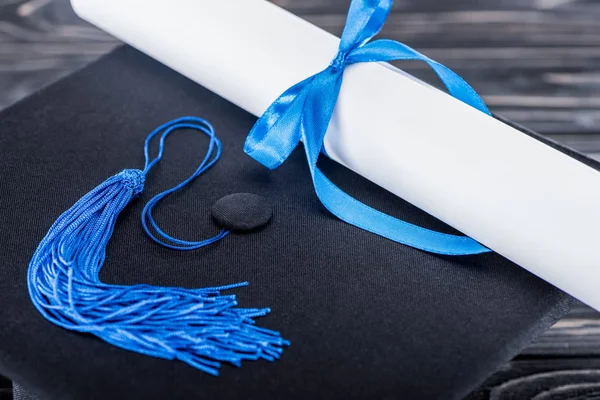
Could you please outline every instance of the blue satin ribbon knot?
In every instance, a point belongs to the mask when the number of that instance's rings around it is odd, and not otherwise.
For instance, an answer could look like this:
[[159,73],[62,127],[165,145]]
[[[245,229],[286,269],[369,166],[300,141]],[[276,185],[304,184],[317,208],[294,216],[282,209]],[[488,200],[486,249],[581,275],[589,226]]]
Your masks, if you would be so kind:
[[332,183],[317,167],[317,160],[323,149],[323,142],[339,93],[345,68],[355,63],[372,62],[383,62],[393,60],[418,60],[426,62],[438,75],[452,96],[485,113],[490,113],[483,101],[471,87],[459,76],[448,68],[401,43],[389,40],[377,40],[369,42],[381,29],[392,7],[392,0],[352,0],[337,54],[327,68],[291,87],[275,100],[255,124],[248,136],[244,148],[247,154],[271,170],[281,165],[302,139],[316,194],[323,205],[333,214],[345,222],[400,243],[429,252],[448,255],[469,255],[491,251],[469,237],[446,234],[429,230],[395,218],[374,209],[351,197]]

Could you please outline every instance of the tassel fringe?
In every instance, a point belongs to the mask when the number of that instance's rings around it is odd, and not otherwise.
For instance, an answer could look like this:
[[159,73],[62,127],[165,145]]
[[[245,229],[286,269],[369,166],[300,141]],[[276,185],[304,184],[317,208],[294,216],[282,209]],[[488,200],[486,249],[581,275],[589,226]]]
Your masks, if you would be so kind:
[[220,287],[193,289],[144,285],[123,286],[100,283],[99,273],[105,259],[105,250],[119,214],[129,202],[143,190],[145,176],[143,171],[128,169],[108,179],[82,198],[72,207],[58,218],[40,244],[31,261],[28,274],[28,288],[34,304],[43,316],[57,325],[70,330],[90,333],[118,347],[156,357],[179,360],[210,374],[217,375],[223,361],[239,367],[243,360],[277,360],[289,342],[281,338],[280,333],[255,326],[254,318],[266,315],[271,310],[237,308],[235,295],[222,295],[221,291],[248,285],[243,283]]

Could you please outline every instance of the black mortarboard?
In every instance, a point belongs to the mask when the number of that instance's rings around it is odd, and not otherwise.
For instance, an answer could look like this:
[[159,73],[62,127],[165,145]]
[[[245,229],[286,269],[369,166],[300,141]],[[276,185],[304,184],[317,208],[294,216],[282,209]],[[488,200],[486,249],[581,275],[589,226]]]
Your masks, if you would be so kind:
[[[495,253],[464,257],[438,256],[403,246],[345,223],[329,214],[315,196],[301,148],[281,167],[272,173],[243,153],[243,143],[255,117],[127,46],[10,108],[0,115],[0,238],[3,249],[0,260],[0,372],[44,399],[166,398],[408,398],[439,399],[461,398],[566,312],[572,298]],[[250,362],[240,369],[226,365],[217,378],[178,362],[157,359],[122,350],[89,335],[66,331],[46,321],[33,307],[26,286],[26,269],[37,245],[55,219],[95,185],[123,169],[143,166],[142,143],[148,132],[165,121],[184,115],[197,115],[212,121],[224,146],[223,158],[208,172],[156,211],[156,218],[167,231],[192,240],[215,234],[219,228],[210,215],[215,201],[234,193],[254,193],[270,201],[274,215],[262,230],[234,233],[214,245],[190,252],[170,251],[148,240],[138,221],[143,204],[155,193],[180,181],[205,152],[206,140],[191,132],[171,138],[164,160],[149,178],[153,185],[122,212],[111,240],[101,278],[107,283],[171,285],[199,288],[249,280],[251,286],[235,290],[241,306],[272,308],[272,314],[259,320],[261,326],[278,330],[292,343],[278,362]],[[428,228],[451,233],[455,230],[325,157],[320,166],[333,181],[356,198],[387,213]]]

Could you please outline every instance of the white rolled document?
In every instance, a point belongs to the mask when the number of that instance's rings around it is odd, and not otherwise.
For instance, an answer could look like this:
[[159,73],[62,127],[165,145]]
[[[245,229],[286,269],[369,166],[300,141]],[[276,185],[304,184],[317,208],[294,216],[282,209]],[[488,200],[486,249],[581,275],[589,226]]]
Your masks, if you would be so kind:
[[[600,222],[600,173],[593,169],[446,94],[384,64],[366,63],[347,67],[334,116],[325,139],[325,149],[331,158],[468,235],[507,258],[600,311],[600,254],[597,233]],[[71,0],[75,11],[83,18],[257,116],[261,115],[280,94],[294,84],[324,69],[337,54],[338,38],[264,0]]]

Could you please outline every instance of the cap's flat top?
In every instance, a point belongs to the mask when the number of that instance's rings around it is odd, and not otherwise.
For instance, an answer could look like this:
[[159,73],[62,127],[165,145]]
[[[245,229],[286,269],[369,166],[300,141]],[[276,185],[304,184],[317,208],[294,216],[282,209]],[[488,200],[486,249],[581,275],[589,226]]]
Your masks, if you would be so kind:
[[[313,191],[302,148],[297,150],[281,168],[270,172],[243,153],[243,141],[256,118],[134,50],[126,47],[5,111],[0,118],[0,340],[0,372],[46,399],[188,398],[330,398],[461,398],[567,310],[571,298],[496,254],[457,258],[436,256],[394,243],[337,220],[322,207]],[[208,141],[196,132],[181,132],[168,139],[163,162],[152,170],[146,181],[146,191],[123,211],[110,243],[101,277],[107,283],[173,285],[202,288],[249,280],[250,287],[235,290],[241,307],[272,307],[272,314],[259,320],[259,325],[281,331],[292,343],[279,362],[246,362],[241,369],[225,366],[217,379],[179,362],[161,360],[121,350],[90,335],[69,332],[47,322],[32,306],[26,288],[26,271],[33,252],[55,219],[89,190],[120,170],[143,166],[143,142],[146,134],[163,122],[185,114],[205,117],[214,125],[224,147],[222,160],[179,194],[166,199],[154,212],[158,223],[169,234],[195,241],[215,234],[220,229],[210,216],[211,205],[226,194],[250,192],[265,197],[273,204],[273,219],[261,231],[232,235],[210,246],[191,252],[172,251],[156,245],[145,236],[138,220],[145,201],[189,175],[205,152]],[[414,223],[450,233],[452,229],[332,161],[322,160],[322,169],[337,185],[371,206]]]

